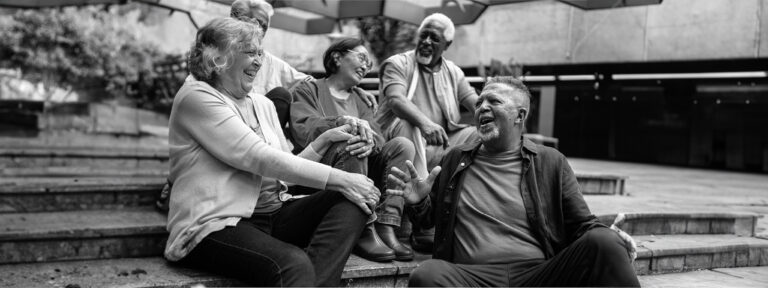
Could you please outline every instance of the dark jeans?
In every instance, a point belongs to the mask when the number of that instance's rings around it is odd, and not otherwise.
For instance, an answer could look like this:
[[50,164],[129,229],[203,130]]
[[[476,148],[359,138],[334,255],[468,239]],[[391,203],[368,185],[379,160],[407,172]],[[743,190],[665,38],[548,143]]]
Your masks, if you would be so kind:
[[388,141],[381,147],[380,151],[373,153],[366,158],[362,159],[352,156],[345,150],[347,145],[345,142],[340,142],[333,145],[328,150],[320,162],[341,170],[348,172],[366,175],[373,180],[381,192],[381,198],[375,209],[377,216],[376,222],[399,227],[401,222],[405,202],[403,196],[398,196],[386,195],[386,178],[392,167],[396,167],[403,171],[407,171],[405,167],[405,160],[413,161],[415,153],[413,145],[411,141],[403,137],[397,137]]
[[339,286],[342,272],[353,246],[359,237],[367,217],[360,209],[337,192],[331,191],[319,191],[307,197],[285,203],[281,209],[270,214],[255,214],[250,218],[243,218],[237,225],[209,234],[182,261],[197,267],[242,279],[253,285],[262,286]]
[[617,233],[607,228],[597,228],[590,230],[565,249],[551,259],[524,261],[508,264],[470,265],[455,264],[440,260],[429,260],[422,263],[417,269],[412,272],[408,286],[419,287],[446,286],[566,286],[595,286],[636,287],[640,286],[632,264],[629,259],[623,241],[619,238]]

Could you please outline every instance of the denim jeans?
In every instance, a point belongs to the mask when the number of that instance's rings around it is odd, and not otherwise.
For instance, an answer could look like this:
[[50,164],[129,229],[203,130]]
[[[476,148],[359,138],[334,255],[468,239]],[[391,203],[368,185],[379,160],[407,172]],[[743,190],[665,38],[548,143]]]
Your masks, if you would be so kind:
[[238,278],[257,286],[339,286],[342,272],[353,247],[360,235],[368,217],[362,210],[338,192],[296,186],[291,188],[293,194],[311,194],[310,196],[287,202],[277,211],[267,214],[254,214],[249,218],[242,218],[236,226],[226,228],[208,235],[183,259],[182,263]]
[[345,142],[340,142],[333,145],[328,150],[320,162],[341,170],[352,173],[357,173],[365,175],[372,179],[381,192],[381,198],[374,211],[377,216],[376,222],[399,227],[401,222],[405,202],[403,196],[398,196],[386,195],[386,182],[387,176],[392,167],[396,167],[402,171],[408,171],[405,167],[405,161],[408,160],[412,161],[415,154],[412,142],[404,137],[396,137],[383,144],[380,150],[373,153],[367,157],[362,159],[352,156],[345,150],[347,146]]

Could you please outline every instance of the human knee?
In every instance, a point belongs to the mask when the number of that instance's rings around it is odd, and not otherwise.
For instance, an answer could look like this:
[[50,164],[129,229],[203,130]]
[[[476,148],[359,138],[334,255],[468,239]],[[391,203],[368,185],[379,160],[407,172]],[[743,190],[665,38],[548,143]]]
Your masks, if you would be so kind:
[[282,253],[283,257],[276,259],[276,263],[278,270],[279,276],[274,286],[297,286],[315,285],[315,269],[307,254],[302,250],[298,248],[293,249],[288,249]]
[[624,255],[626,252],[626,248],[623,240],[619,237],[618,233],[608,228],[601,227],[599,228],[595,228],[588,231],[582,236],[587,246],[593,249],[604,251],[613,254],[619,254]]
[[348,145],[345,141],[339,141],[331,145],[323,158],[330,158],[332,163],[325,163],[330,164],[334,167],[351,173],[365,174],[367,163],[365,158],[360,158],[353,156],[346,150]]
[[415,156],[415,150],[414,145],[412,141],[405,137],[400,136],[392,139],[388,141],[393,147],[395,155],[400,155],[405,158],[412,160]]
[[[365,224],[369,216],[357,205],[348,199],[340,192],[333,192],[332,198],[335,203],[332,208],[334,211],[333,215],[339,218],[347,223],[345,227],[349,228],[350,231],[354,231],[358,229],[362,230],[362,228]],[[331,220],[328,215],[324,220]]]
[[442,260],[431,259],[423,262],[414,270],[410,274],[408,286],[411,287],[430,287],[445,286],[440,284],[445,277],[447,271],[451,271],[448,268],[449,263]]

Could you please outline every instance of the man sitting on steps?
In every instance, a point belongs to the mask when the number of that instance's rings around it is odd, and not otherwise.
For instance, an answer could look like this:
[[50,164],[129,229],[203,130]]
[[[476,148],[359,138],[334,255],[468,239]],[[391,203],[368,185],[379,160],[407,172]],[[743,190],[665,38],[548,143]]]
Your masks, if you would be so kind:
[[481,141],[455,147],[444,156],[440,166],[434,168],[426,179],[421,178],[412,164],[407,162],[408,174],[394,167],[389,175],[390,187],[386,193],[405,196],[406,203],[413,205],[416,221],[425,227],[436,226],[433,260],[424,261],[410,276],[409,286],[640,286],[631,261],[636,256],[634,242],[626,233],[613,231],[599,222],[591,213],[581,194],[575,177],[565,157],[554,149],[536,144],[522,137],[530,103],[530,93],[524,84],[510,77],[495,77],[487,82],[475,106],[474,118]]

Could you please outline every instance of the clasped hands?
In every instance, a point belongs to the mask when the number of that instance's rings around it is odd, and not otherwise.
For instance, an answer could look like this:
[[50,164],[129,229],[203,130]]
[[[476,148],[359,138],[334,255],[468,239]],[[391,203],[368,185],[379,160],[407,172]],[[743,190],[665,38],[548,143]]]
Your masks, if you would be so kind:
[[346,140],[348,145],[346,149],[350,154],[359,158],[363,158],[368,157],[372,153],[375,146],[374,137],[375,133],[371,127],[368,121],[351,116],[339,116],[336,120],[336,125],[340,127],[349,126],[348,133],[353,136]]

